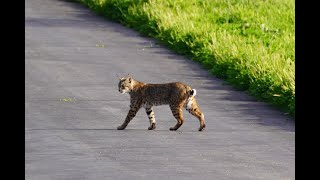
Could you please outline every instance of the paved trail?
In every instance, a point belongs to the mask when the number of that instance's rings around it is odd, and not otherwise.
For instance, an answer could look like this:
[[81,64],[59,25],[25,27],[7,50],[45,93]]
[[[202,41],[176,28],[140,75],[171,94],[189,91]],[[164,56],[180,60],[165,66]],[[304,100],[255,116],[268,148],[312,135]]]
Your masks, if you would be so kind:
[[[25,120],[25,177],[29,180],[45,180],[88,179],[92,180],[121,179],[204,179],[212,180],[237,179],[249,180],[254,179],[295,179],[295,124],[281,113],[226,85],[221,81],[211,76],[197,64],[173,53],[158,45],[151,39],[141,37],[137,33],[118,24],[110,22],[95,15],[81,5],[58,0],[27,0],[25,7]],[[123,121],[128,110],[129,96],[118,93],[116,73],[123,75],[130,73],[138,80],[153,83],[163,83],[173,81],[180,81],[188,84],[197,90],[197,100],[206,118],[207,126],[206,131],[198,132],[199,121],[184,111],[185,123],[177,132],[167,130],[176,122],[167,106],[154,107],[158,126],[155,131],[147,131],[150,122],[142,109],[124,131],[115,130]]]

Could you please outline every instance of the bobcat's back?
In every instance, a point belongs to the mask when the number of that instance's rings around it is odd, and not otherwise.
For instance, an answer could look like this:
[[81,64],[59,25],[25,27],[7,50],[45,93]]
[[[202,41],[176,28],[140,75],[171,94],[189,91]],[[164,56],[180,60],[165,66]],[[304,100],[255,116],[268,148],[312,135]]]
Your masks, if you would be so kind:
[[135,94],[141,97],[144,105],[147,106],[170,104],[172,104],[180,102],[188,98],[189,93],[188,93],[191,89],[190,87],[186,85],[179,82],[172,82],[174,83],[158,84],[147,84],[143,87],[141,89],[140,93]]

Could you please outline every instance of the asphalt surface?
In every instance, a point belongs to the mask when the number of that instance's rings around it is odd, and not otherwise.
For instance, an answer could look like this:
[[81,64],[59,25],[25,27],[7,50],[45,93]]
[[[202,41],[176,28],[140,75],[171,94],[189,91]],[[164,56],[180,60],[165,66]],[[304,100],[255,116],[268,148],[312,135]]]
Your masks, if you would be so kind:
[[[222,81],[210,75],[196,63],[181,56],[176,55],[149,38],[142,37],[136,32],[116,23],[110,22],[96,15],[86,8],[79,4],[56,0],[26,0],[25,5],[25,178],[29,180],[45,180],[88,179],[92,180],[109,179],[224,179],[259,179],[282,180],[295,179],[295,122],[282,113],[227,85]],[[198,132],[199,121],[184,110],[185,122],[176,133],[168,130],[176,123],[168,106],[159,106],[154,108],[158,127],[153,131],[148,131],[149,121],[142,108],[125,130],[119,131],[115,128],[122,123],[129,109],[129,96],[120,94],[117,88],[118,79],[116,73],[123,76],[129,73],[138,80],[151,83],[160,83],[179,81],[189,85],[197,90],[197,101],[206,118],[206,131]]]

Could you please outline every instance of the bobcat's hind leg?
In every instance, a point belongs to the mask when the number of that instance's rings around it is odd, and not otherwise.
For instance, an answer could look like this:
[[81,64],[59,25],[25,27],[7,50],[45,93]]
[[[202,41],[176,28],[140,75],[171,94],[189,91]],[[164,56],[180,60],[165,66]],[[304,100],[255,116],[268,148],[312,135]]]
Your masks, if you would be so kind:
[[199,119],[200,125],[199,129],[197,130],[201,131],[206,127],[204,117],[204,115],[200,110],[198,106],[195,98],[194,97],[190,97],[192,98],[188,99],[185,105],[186,110],[191,114]]
[[148,116],[150,123],[150,127],[149,125],[148,130],[154,130],[156,127],[156,122],[154,112],[152,108],[153,107],[146,107],[145,109]]
[[182,106],[180,106],[170,105],[170,108],[174,117],[176,118],[177,122],[177,124],[173,127],[170,128],[171,131],[176,131],[183,123],[184,122],[183,117],[182,110]]

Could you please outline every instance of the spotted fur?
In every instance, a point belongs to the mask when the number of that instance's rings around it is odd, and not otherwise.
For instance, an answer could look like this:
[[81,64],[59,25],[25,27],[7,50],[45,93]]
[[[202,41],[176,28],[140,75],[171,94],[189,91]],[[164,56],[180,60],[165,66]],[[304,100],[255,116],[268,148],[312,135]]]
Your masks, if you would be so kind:
[[140,82],[134,79],[129,75],[126,77],[119,78],[118,90],[121,94],[129,93],[130,97],[130,109],[125,120],[122,125],[117,128],[118,130],[122,130],[126,128],[129,123],[135,116],[141,107],[144,107],[150,123],[149,130],[152,130],[156,128],[156,122],[154,112],[152,108],[153,106],[164,105],[169,105],[173,115],[177,121],[176,125],[170,128],[170,130],[175,131],[182,125],[184,121],[182,111],[183,107],[191,114],[199,119],[200,124],[199,131],[202,131],[205,127],[205,122],[203,113],[200,110],[198,106],[195,98],[196,90],[186,85],[179,82],[175,82],[163,84],[151,84]]

